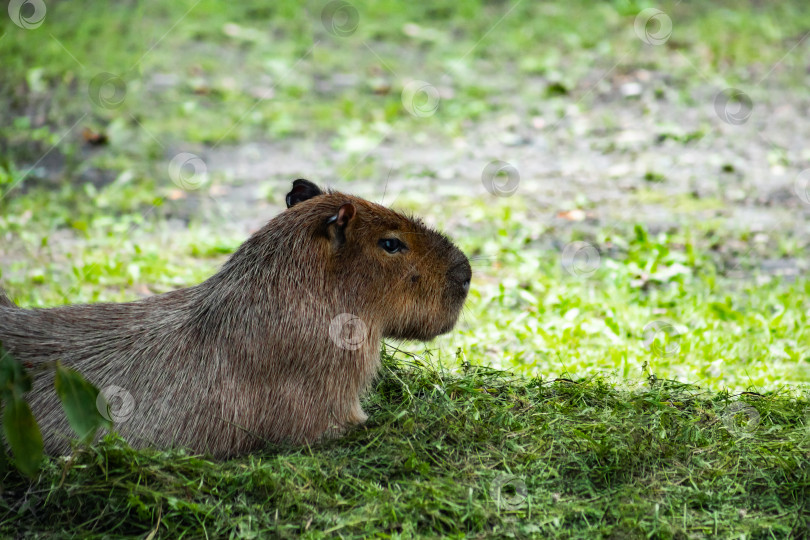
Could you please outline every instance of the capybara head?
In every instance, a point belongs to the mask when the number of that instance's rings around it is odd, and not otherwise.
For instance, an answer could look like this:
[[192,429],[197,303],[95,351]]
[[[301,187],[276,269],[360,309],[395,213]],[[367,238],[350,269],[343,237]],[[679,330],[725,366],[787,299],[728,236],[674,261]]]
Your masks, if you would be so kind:
[[346,303],[346,308],[380,326],[384,338],[428,340],[451,330],[455,324],[468,292],[471,278],[471,268],[467,257],[444,235],[425,226],[421,221],[368,201],[336,192],[322,192],[314,183],[301,179],[295,181],[286,201],[291,215],[303,217],[312,246],[326,270],[326,284],[336,288]]

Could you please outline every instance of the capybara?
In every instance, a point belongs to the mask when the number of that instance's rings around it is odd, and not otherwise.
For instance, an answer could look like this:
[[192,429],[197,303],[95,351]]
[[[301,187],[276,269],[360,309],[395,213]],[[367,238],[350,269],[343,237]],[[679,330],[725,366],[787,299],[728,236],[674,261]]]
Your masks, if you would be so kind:
[[[198,285],[128,303],[74,305],[45,309],[20,309],[0,292],[0,341],[13,356],[30,367],[57,361],[80,372],[100,389],[111,405],[102,411],[113,418],[115,429],[135,447],[181,447],[225,457],[257,450],[268,442],[302,444],[337,435],[367,419],[359,400],[379,369],[381,338],[428,340],[453,329],[469,289],[471,268],[467,257],[447,238],[419,221],[358,197],[320,189],[308,180],[298,179],[286,197],[287,208],[244,242],[215,275]],[[53,385],[53,370],[44,370],[27,396],[41,428],[47,452],[54,454],[68,450],[71,433]]]

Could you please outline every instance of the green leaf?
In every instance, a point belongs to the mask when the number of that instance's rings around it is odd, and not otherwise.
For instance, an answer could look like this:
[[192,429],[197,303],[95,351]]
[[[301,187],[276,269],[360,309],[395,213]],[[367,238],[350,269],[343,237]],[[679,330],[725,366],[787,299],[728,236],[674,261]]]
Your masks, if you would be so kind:
[[12,357],[9,353],[4,350],[0,343],[0,395],[5,399],[11,399],[12,394],[21,395],[30,390],[32,384],[30,376],[24,370],[21,364]]
[[33,476],[39,469],[43,453],[43,443],[41,433],[28,404],[17,394],[12,393],[9,398],[5,400],[3,419],[3,425],[6,438],[14,455],[15,462],[20,471],[29,476]]
[[3,477],[8,473],[10,461],[6,451],[5,445],[0,444],[0,477]]
[[97,406],[97,400],[99,396],[99,390],[76,371],[57,365],[55,380],[55,387],[62,404],[71,427],[82,442],[90,442],[100,427],[112,428],[111,423],[102,416]]

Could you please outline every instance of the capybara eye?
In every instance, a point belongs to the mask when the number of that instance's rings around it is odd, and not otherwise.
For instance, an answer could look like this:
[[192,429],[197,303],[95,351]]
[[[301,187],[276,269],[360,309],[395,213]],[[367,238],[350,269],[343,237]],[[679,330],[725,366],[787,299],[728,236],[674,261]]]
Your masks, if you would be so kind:
[[379,240],[378,245],[388,253],[393,254],[407,248],[399,239],[393,238],[384,238]]

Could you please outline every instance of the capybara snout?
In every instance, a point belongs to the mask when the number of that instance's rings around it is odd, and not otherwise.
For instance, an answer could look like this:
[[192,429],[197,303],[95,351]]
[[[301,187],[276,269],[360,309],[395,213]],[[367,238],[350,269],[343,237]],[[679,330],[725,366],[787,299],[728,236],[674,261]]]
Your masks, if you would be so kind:
[[449,297],[463,303],[469,290],[470,283],[472,275],[470,263],[466,256],[454,246],[450,255],[450,267],[447,272],[448,286],[446,290]]
[[[381,338],[429,340],[454,328],[469,289],[471,270],[466,256],[446,237],[415,219],[371,202],[338,192],[323,191],[310,181],[298,179],[286,197],[287,208],[244,242],[215,275],[199,285],[124,304],[73,305],[48,309],[19,309],[0,292],[0,342],[20,360],[34,365],[58,361],[79,371],[98,387],[126,398],[127,414],[115,416],[115,428],[135,446],[181,446],[222,456],[244,453],[270,441],[299,444],[342,433],[347,428],[366,419],[359,400],[379,369]],[[54,390],[52,373],[37,375],[29,399],[42,429],[47,451],[53,453],[67,450],[70,431]]]

